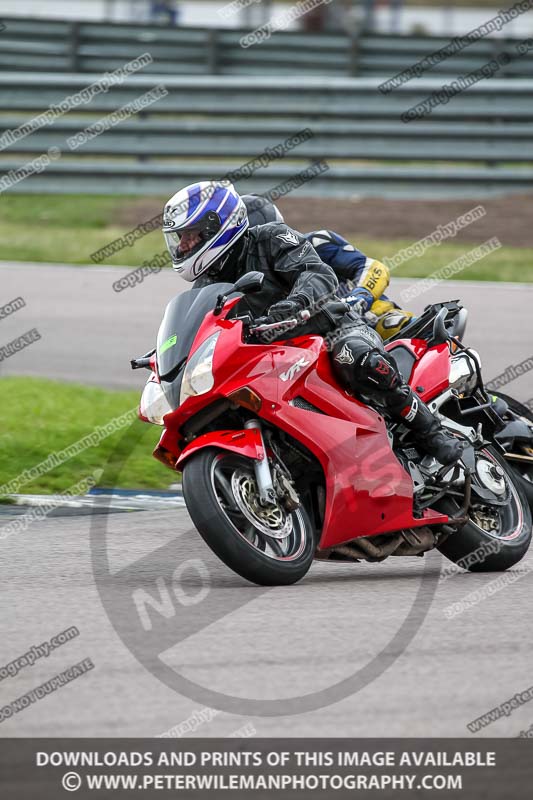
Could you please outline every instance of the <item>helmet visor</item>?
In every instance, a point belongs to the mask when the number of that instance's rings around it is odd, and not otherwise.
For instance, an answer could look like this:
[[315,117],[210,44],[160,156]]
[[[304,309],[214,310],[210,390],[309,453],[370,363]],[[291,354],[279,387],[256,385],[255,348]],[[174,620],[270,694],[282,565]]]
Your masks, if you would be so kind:
[[204,242],[198,231],[188,230],[182,231],[172,231],[164,232],[165,241],[173,262],[173,263],[178,264],[186,258],[195,254],[203,246]]
[[175,229],[162,229],[168,249],[174,264],[178,264],[196,253],[210,240],[217,234],[221,226],[220,219],[216,212],[208,212],[203,218],[194,224]]

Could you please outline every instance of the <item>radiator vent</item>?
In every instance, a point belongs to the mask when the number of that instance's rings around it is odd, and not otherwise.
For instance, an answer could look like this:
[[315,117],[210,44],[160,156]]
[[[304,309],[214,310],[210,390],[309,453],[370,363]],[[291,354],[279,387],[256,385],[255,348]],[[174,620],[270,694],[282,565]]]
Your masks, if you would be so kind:
[[322,414],[326,413],[320,409],[315,406],[302,397],[299,396],[290,401],[290,405],[294,406],[303,410],[311,411],[317,413]]

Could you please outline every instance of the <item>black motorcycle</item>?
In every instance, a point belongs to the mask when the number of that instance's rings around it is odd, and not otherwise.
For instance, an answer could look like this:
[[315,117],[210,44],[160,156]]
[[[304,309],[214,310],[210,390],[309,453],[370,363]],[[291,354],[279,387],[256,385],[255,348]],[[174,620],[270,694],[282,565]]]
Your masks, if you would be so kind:
[[[527,497],[530,506],[533,511],[533,412],[526,406],[512,397],[500,391],[487,391],[485,411],[493,421],[496,428],[495,439],[505,460],[511,465],[519,483]],[[453,346],[459,350],[466,330],[468,311],[456,301],[426,306],[422,314],[405,327],[395,336],[390,338],[387,343],[394,339],[422,337],[433,323],[436,314],[442,307],[447,309],[445,326],[456,342]]]

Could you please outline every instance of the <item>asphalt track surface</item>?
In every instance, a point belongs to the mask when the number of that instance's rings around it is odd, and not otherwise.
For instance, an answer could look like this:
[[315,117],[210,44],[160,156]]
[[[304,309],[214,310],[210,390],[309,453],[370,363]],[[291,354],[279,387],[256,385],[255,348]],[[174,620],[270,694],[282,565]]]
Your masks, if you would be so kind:
[[[88,656],[96,668],[0,723],[0,736],[156,736],[183,722],[207,706],[205,689],[242,698],[229,712],[227,708],[197,727],[195,736],[226,736],[251,723],[259,736],[484,736],[517,736],[533,724],[533,704],[527,702],[473,735],[467,723],[532,686],[531,614],[533,551],[508,575],[512,580],[497,591],[485,588],[497,577],[462,573],[438,580],[443,561],[437,553],[425,558],[390,559],[381,564],[331,565],[316,563],[300,585],[266,590],[251,586],[220,564],[192,529],[186,510],[177,510],[47,519],[1,541],[0,667],[75,624],[81,635],[17,673],[0,680],[0,708]],[[0,266],[3,295],[7,300],[22,294],[28,306],[1,323],[1,344],[35,326],[44,338],[2,364],[1,374],[37,374],[113,387],[140,387],[142,380],[126,371],[129,357],[149,349],[162,307],[179,282],[167,272],[148,277],[144,284],[116,295],[111,288],[117,270],[32,267]],[[482,352],[487,378],[531,355],[531,287],[482,287],[455,283],[427,293],[414,307],[434,299],[460,296],[470,309],[469,340]],[[173,588],[163,614],[149,608],[153,631],[144,631],[134,599],[140,589],[161,600],[157,587]],[[201,688],[179,692],[154,677],[160,658],[171,675],[178,673]],[[323,692],[332,697],[320,708],[293,715],[295,696]],[[477,589],[488,595],[451,619],[445,609]],[[507,390],[524,400],[533,396],[532,374],[513,381]],[[276,702],[275,716],[250,712],[249,699]],[[345,697],[333,697],[330,686],[359,674]],[[106,576],[100,557],[107,551],[112,577]],[[181,571],[176,586],[171,584],[174,569]],[[98,585],[111,613],[104,609]],[[132,653],[138,650],[144,666]]]
[[[185,560],[202,560],[208,595],[193,570],[183,574],[180,597],[203,598],[196,606],[173,602],[175,613],[164,619],[154,612],[166,632],[164,662],[184,676],[212,690],[258,700],[289,698],[325,689],[369,665],[383,649],[375,671],[390,657],[390,666],[375,679],[371,668],[365,688],[314,711],[288,716],[259,716],[249,712],[244,698],[241,715],[224,711],[196,729],[197,736],[228,736],[250,722],[260,736],[343,736],[366,737],[422,736],[517,736],[533,724],[533,708],[527,703],[474,735],[469,733],[466,724],[532,685],[531,613],[533,552],[515,568],[514,582],[449,620],[444,609],[498,577],[461,573],[438,583],[441,556],[430,555],[422,588],[423,559],[397,558],[378,564],[330,565],[316,563],[303,581],[294,587],[265,590],[247,584],[220,564],[192,530],[186,511],[116,514],[109,517],[113,571],[120,572],[120,585],[130,602],[122,604],[117,593],[113,627],[100,602],[91,565],[88,516],[48,519],[1,543],[2,578],[0,636],[3,665],[74,624],[81,635],[0,683],[0,708],[89,656],[96,668],[1,723],[0,736],[158,736],[209,705],[196,693],[192,698],[163,684],[134,658],[115,630],[128,631],[135,647],[150,649],[149,635],[141,626],[132,601],[133,591],[142,588],[158,599],[157,582]],[[430,602],[429,611],[408,647],[394,646],[393,639],[416,599],[418,607]],[[191,619],[195,633],[187,636]]]
[[[166,304],[174,295],[191,287],[169,269],[147,276],[143,283],[116,293],[111,286],[126,273],[127,269],[104,267],[75,267],[0,263],[1,305],[21,295],[26,302],[25,308],[0,321],[0,345],[5,344],[33,327],[37,328],[43,339],[0,363],[0,375],[19,374],[34,375],[119,389],[141,388],[145,378],[145,371],[131,372],[129,358],[141,355],[153,347]],[[499,375],[508,365],[518,363],[532,354],[532,328],[533,284],[484,284],[459,281],[447,281],[428,291],[408,305],[412,310],[419,311],[428,303],[459,298],[469,310],[468,342],[481,353],[486,380]],[[533,372],[512,382],[513,393],[524,401],[533,397]],[[392,278],[390,296],[397,299],[401,291],[414,284],[413,280]]]

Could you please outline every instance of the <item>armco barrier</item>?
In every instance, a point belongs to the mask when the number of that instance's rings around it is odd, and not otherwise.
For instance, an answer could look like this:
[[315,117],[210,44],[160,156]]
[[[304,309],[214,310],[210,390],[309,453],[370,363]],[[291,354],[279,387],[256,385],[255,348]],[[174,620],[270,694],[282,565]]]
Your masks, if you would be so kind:
[[[409,67],[416,61],[448,44],[450,39],[433,36],[406,36],[351,33],[310,33],[280,30],[259,45],[243,48],[239,42],[249,29],[179,27],[142,23],[118,23],[70,22],[47,19],[29,19],[2,17],[4,25],[0,53],[0,70],[72,72],[100,72],[111,71],[143,50],[149,49],[155,60],[147,71],[160,74],[208,75],[212,74],[261,76],[270,75],[380,76],[387,79]],[[430,77],[455,77],[479,68],[492,58],[503,53],[513,54],[516,40],[486,36],[436,65],[426,74]],[[502,77],[533,77],[533,58],[523,57],[512,61],[502,72]]]
[[[429,117],[404,124],[401,115],[440,87],[438,79],[411,81],[385,96],[379,92],[379,78],[267,78],[147,76],[139,72],[25,136],[13,135],[18,127],[99,79],[99,74],[0,73],[0,87],[4,114],[0,119],[0,177],[56,147],[63,153],[42,171],[17,183],[7,191],[169,193],[181,182],[225,174],[306,128],[313,133],[283,156],[256,170],[252,178],[240,181],[239,188],[249,191],[266,191],[315,161],[328,161],[329,169],[297,191],[320,195],[471,196],[530,191],[533,184],[533,118],[532,83],[527,80],[483,80],[434,110]],[[113,111],[138,98],[162,82],[168,93],[138,114],[116,124],[71,152],[67,140]]]

